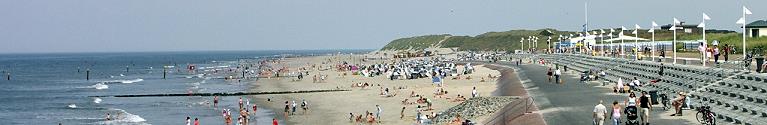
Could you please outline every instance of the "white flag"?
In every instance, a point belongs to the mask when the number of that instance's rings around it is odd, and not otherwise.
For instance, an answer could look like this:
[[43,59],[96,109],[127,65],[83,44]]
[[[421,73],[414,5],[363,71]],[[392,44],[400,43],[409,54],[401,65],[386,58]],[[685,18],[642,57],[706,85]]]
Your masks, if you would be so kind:
[[701,28],[705,27],[705,22],[701,22],[697,27],[701,27]]
[[623,26],[621,26],[621,30],[625,30],[628,29]]
[[635,24],[635,29],[640,29],[641,27],[637,24]]
[[752,12],[744,6],[743,7],[743,13],[747,14],[748,15],[752,14]]
[[632,34],[638,34],[638,30],[640,29],[634,29],[636,30],[632,31]]
[[711,20],[711,18],[705,13],[703,13],[703,19],[706,20]]
[[596,31],[593,31],[592,34],[600,34]]
[[605,33],[604,29],[600,29],[600,34],[605,34]]
[[520,43],[524,43],[524,40],[526,39],[522,38],[520,42]]
[[653,28],[655,27],[651,28],[652,29],[648,30],[648,32],[653,33],[655,29]]
[[673,18],[674,24],[672,25],[677,25],[682,23],[677,19],[677,18]]
[[652,21],[652,27],[657,27],[659,25],[654,21]]
[[676,25],[672,25],[669,29],[670,30],[676,30],[677,29]]
[[737,22],[736,20],[736,24],[745,24],[745,20],[742,16]]
[[615,32],[615,30],[611,28],[610,31],[611,33]]

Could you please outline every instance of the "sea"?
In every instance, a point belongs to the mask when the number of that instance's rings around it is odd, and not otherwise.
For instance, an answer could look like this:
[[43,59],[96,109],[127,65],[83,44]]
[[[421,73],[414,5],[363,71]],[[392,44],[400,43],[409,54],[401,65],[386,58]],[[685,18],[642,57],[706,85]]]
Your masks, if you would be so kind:
[[[238,102],[239,96],[222,96],[218,106],[214,107],[211,102],[213,97],[205,96],[143,97],[111,97],[115,95],[165,94],[240,92],[247,90],[255,78],[246,81],[222,79],[227,73],[215,73],[239,66],[241,60],[253,60],[282,58],[288,56],[304,56],[357,53],[366,53],[371,50],[278,50],[273,51],[233,51],[195,52],[140,52],[118,53],[70,53],[0,54],[0,70],[2,74],[0,81],[0,125],[17,124],[89,124],[176,125],[185,124],[187,117],[200,119],[201,124],[223,124],[222,109],[232,109],[232,116],[237,116]],[[271,124],[274,112],[260,107],[250,124]],[[194,72],[187,69],[193,64],[198,70]],[[106,121],[107,113],[114,119]],[[9,73],[10,80],[6,80]]]

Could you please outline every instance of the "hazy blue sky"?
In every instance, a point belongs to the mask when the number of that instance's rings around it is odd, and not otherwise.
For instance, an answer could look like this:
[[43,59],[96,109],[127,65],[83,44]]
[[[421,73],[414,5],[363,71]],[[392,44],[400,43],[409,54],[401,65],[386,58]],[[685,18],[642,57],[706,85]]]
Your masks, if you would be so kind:
[[[552,28],[567,30],[580,30],[584,20],[583,0],[204,0],[0,0],[0,53],[53,52],[104,52],[214,50],[264,50],[305,49],[367,49],[380,48],[393,39],[418,35],[434,34],[475,35],[490,31],[504,31],[514,29],[529,29]],[[746,4],[754,14],[747,17],[749,22],[759,19],[767,19],[767,1],[763,0],[588,0],[590,28],[633,26],[636,22],[646,28],[653,19],[662,25],[670,23],[673,17],[696,25],[701,19],[701,12],[706,12],[713,19],[707,22],[709,28],[739,30],[735,22],[741,15],[741,6]]]

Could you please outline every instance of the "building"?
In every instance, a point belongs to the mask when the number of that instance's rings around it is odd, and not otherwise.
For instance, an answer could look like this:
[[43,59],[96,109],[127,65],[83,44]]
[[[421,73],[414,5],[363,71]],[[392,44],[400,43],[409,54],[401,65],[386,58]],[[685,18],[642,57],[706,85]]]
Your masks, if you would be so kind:
[[746,34],[751,37],[754,37],[767,36],[767,20],[759,20],[755,21],[746,25]]
[[[698,25],[694,24],[692,25],[686,24],[684,23],[686,22],[680,22],[680,24],[678,24],[675,26],[683,28],[680,30],[684,32],[682,33],[697,33],[701,32],[702,28],[696,26]],[[661,28],[663,30],[669,30],[672,25],[673,24],[668,24],[666,25],[662,25]]]

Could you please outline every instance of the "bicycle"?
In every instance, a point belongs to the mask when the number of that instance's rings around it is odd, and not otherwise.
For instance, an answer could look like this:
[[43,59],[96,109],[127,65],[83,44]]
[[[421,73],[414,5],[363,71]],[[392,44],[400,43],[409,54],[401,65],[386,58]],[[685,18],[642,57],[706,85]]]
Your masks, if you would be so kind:
[[716,124],[716,114],[710,110],[710,106],[706,105],[705,105],[698,108],[698,112],[696,114],[696,118],[701,124],[714,125]]

